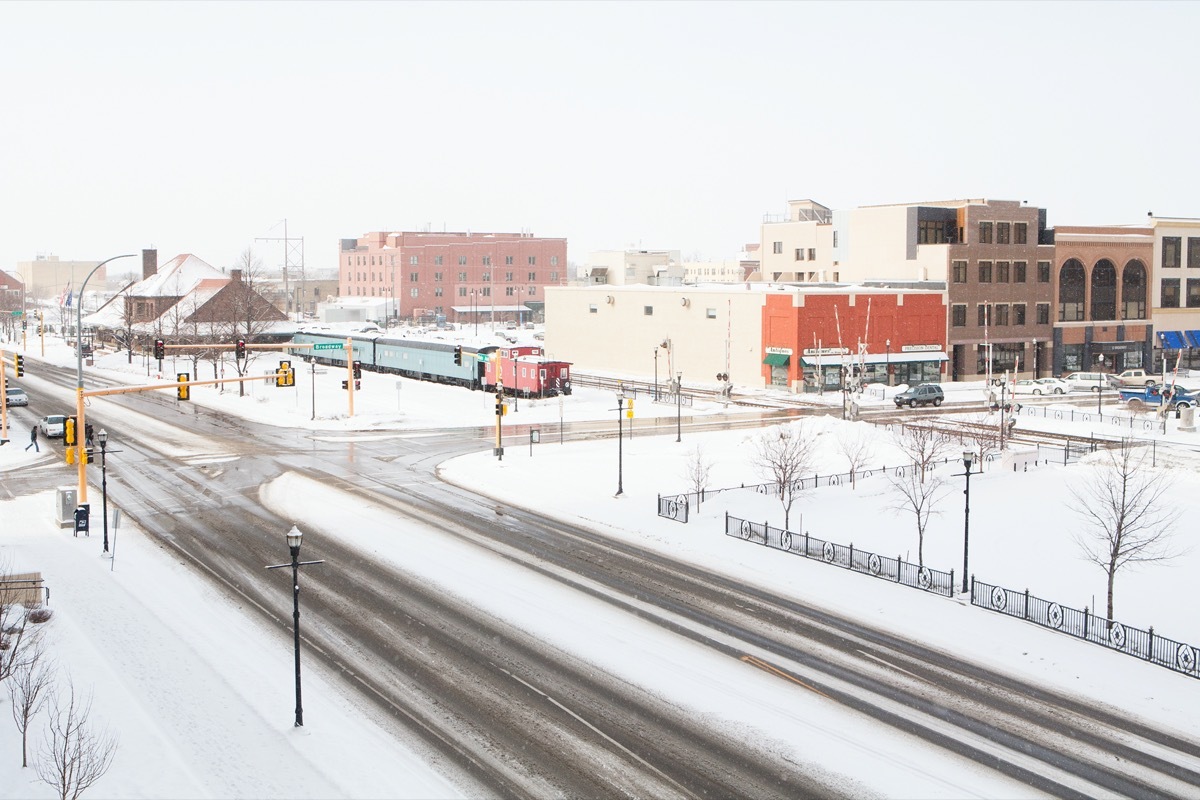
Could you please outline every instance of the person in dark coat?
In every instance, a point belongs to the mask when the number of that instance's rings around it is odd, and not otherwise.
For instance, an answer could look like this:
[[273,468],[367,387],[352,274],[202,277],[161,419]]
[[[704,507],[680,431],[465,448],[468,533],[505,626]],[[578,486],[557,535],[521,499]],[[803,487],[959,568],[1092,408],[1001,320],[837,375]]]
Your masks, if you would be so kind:
[[40,448],[38,444],[38,428],[36,425],[31,428],[30,439],[30,444],[25,449],[26,452],[31,447],[35,448],[35,452],[40,452]]

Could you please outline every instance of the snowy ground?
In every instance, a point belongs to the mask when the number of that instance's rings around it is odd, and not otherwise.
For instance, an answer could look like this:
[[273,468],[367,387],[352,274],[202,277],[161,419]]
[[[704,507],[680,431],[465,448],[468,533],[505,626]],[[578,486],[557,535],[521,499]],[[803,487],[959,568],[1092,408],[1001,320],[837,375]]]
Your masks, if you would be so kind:
[[[0,505],[0,559],[15,569],[40,569],[52,589],[54,658],[79,688],[95,692],[94,716],[121,736],[117,760],[94,792],[103,797],[425,797],[459,795],[383,724],[346,701],[319,668],[305,670],[305,729],[292,728],[291,643],[204,585],[130,526],[119,530],[117,563],[101,557],[97,538],[75,538],[52,523],[52,495],[38,495]],[[505,422],[545,426],[542,443],[510,442],[502,462],[486,451],[442,465],[443,476],[507,499],[521,494],[545,510],[793,597],[819,604],[1185,732],[1200,735],[1194,701],[1196,680],[978,608],[756,546],[722,535],[723,513],[783,524],[779,501],[746,493],[719,494],[685,525],[656,517],[656,495],[687,490],[686,466],[698,446],[713,465],[710,488],[764,480],[747,464],[755,433],[694,434],[684,425],[683,442],[635,431],[623,444],[623,495],[616,496],[616,441],[559,444],[552,431],[559,420],[616,419],[612,393],[581,390],[566,400],[523,401]],[[284,505],[326,536],[353,529],[347,540],[428,577],[510,619],[686,707],[779,742],[822,742],[823,764],[859,775],[864,753],[832,733],[862,723],[832,716],[816,702],[799,709],[774,709],[769,680],[748,680],[742,665],[696,651],[671,637],[607,618],[589,601],[532,580],[524,585],[457,544],[429,535],[421,551],[371,532],[387,530],[388,518],[369,506],[356,507],[359,524],[348,526],[325,517],[331,500],[295,475],[263,487],[267,505]],[[1087,465],[1013,468],[1008,460],[971,479],[971,569],[979,578],[1078,607],[1103,605],[1104,573],[1082,559],[1072,537],[1082,523],[1068,492],[1090,474]],[[377,431],[492,422],[490,395],[366,374],[353,419],[347,416],[340,374],[319,373],[316,392],[300,363],[294,390],[253,384],[247,397],[205,386],[193,389],[194,402],[263,422],[338,430],[351,437]],[[870,478],[856,486],[810,491],[794,508],[791,528],[863,549],[915,558],[916,538],[910,515],[892,509],[896,498],[882,478]],[[1014,796],[1021,788],[983,780],[969,768],[905,749],[902,740],[862,727],[853,735],[867,736],[880,768],[860,777],[862,792],[894,796]],[[1200,557],[1194,549],[1173,562],[1118,577],[1117,618],[1179,640],[1200,643],[1200,625],[1188,604]],[[929,528],[924,561],[935,568],[962,570],[962,510],[961,467],[945,467],[949,490]],[[804,423],[821,441],[821,472],[846,471],[838,442],[855,430],[875,439],[876,463],[896,463],[887,436],[866,424],[827,417]],[[0,725],[0,797],[52,797],[52,791],[19,767],[19,741],[13,725]],[[1178,540],[1191,546],[1191,520],[1200,519],[1200,461],[1185,453],[1168,461],[1182,518]],[[73,479],[56,444],[25,453],[28,430],[16,429],[0,452],[0,469],[60,470],[67,485]],[[108,379],[159,382],[138,358],[98,356],[95,374]],[[22,385],[34,396],[58,396],[37,374],[37,348],[31,344]],[[1027,420],[1020,422],[1090,433],[1097,421]],[[676,408],[638,401],[636,415],[675,418]],[[51,340],[46,360],[74,366],[69,350]],[[951,399],[980,397],[976,386],[947,387]],[[730,414],[720,404],[698,404],[692,415]],[[578,636],[579,613],[598,621],[587,637]],[[1165,438],[1191,442],[1169,419]]]

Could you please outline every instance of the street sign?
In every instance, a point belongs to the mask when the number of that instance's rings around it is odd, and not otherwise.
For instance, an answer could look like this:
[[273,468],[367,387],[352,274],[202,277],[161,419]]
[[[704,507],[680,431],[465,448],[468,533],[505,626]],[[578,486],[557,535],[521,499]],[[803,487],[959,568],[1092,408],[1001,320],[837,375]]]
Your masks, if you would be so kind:
[[314,350],[337,350],[344,349],[344,344],[338,343],[316,343],[313,347]]
[[477,360],[480,362],[486,362],[490,360],[489,354],[483,353],[477,353]]
[[23,316],[24,312],[25,311],[19,310],[12,310],[11,315],[15,317]]

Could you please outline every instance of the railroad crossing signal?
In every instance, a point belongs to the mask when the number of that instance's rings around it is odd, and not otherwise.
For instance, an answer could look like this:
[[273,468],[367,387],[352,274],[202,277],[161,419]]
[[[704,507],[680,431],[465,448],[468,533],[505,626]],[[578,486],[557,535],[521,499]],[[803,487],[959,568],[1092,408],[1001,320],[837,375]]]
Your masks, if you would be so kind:
[[179,384],[177,388],[177,398],[184,401],[189,400],[189,387],[187,383],[190,379],[190,373],[177,373],[177,381]]

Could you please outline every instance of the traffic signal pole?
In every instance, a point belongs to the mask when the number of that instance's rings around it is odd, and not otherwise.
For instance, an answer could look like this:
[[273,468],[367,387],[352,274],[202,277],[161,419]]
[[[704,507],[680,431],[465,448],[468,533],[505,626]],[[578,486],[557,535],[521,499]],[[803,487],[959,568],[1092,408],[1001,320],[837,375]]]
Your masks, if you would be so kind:
[[353,343],[351,338],[347,338],[344,344],[348,374],[347,391],[348,389],[348,409],[349,417],[353,418],[354,412],[354,381],[355,379],[353,365]]

